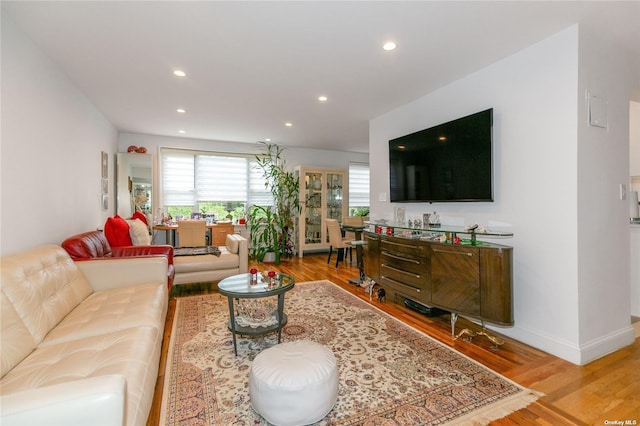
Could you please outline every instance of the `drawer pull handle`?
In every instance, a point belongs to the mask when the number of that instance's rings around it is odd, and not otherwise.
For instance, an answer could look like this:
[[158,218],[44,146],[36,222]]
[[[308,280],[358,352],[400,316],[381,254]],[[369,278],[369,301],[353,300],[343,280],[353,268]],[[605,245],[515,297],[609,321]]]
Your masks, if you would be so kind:
[[393,267],[386,263],[384,263],[383,262],[382,267],[387,268],[400,273],[411,276],[417,279],[419,279],[422,277],[418,274],[416,274],[402,270],[398,268]]
[[391,252],[383,251],[382,254],[389,257],[399,260],[404,261],[411,262],[415,264],[420,265],[421,263],[420,261],[410,258],[398,256],[390,253]]
[[443,250],[434,248],[433,251],[436,252],[452,254],[460,255],[464,255],[472,257],[474,254],[471,252],[463,252],[455,251]]
[[420,289],[409,286],[408,285],[404,283],[391,278],[383,275],[381,278],[392,282],[396,284],[401,285],[405,287],[410,287],[416,291],[418,293],[422,292],[421,291]]
[[423,250],[424,248],[423,246],[417,245],[413,245],[398,243],[390,241],[383,241],[383,244],[395,245],[396,246],[412,249],[416,249]]

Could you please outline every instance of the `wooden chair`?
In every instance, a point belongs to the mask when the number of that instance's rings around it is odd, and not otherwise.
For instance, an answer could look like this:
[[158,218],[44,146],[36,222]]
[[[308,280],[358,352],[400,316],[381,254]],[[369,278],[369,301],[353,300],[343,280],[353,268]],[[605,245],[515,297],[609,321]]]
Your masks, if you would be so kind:
[[206,235],[207,231],[206,226],[206,220],[182,220],[177,222],[178,226],[177,232],[178,234],[178,247],[201,247],[206,245]]
[[337,253],[336,266],[337,267],[340,260],[344,260],[345,253],[345,249],[349,249],[350,255],[352,247],[350,243],[354,239],[343,238],[342,231],[338,222],[336,219],[326,219],[329,241],[330,246],[329,249],[329,254],[327,263],[330,263],[332,252],[334,248],[337,249]]

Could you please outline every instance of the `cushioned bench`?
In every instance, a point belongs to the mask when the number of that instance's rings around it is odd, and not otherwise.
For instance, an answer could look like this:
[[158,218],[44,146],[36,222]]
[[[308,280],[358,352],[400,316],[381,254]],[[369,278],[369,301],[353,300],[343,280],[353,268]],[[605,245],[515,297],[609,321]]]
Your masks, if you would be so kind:
[[218,281],[224,278],[234,275],[248,272],[248,244],[247,239],[237,234],[228,234],[226,238],[225,246],[219,247],[220,253],[220,257],[213,254],[182,256],[174,256],[175,276],[174,281],[174,285],[201,282],[205,282]]

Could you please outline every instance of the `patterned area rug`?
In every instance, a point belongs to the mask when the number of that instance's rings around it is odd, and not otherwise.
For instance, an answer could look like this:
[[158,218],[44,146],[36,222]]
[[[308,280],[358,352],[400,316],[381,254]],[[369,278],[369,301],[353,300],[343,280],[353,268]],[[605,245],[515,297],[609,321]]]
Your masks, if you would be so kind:
[[[318,425],[405,425],[484,424],[524,407],[537,399],[541,395],[520,386],[412,328],[347,292],[329,281],[299,283],[286,295],[285,308],[289,321],[283,330],[282,341],[307,339],[319,342],[332,349],[338,361],[339,371],[339,398],[334,408]],[[232,337],[227,328],[228,306],[226,297],[215,294],[178,298],[167,363],[161,425],[268,425],[266,421],[251,409],[247,382],[252,361],[261,350],[276,344],[276,334],[263,337],[238,337],[238,357],[234,356]]]

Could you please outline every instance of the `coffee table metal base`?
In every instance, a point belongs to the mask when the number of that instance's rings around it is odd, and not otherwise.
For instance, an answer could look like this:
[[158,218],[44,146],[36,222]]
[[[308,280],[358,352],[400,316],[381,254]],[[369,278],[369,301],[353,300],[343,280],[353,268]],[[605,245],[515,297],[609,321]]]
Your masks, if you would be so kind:
[[[278,273],[270,276],[260,273],[253,275],[246,273],[232,276],[221,280],[218,284],[218,292],[228,298],[229,318],[228,327],[232,334],[235,355],[237,356],[237,335],[256,336],[265,335],[277,331],[279,344],[281,340],[282,329],[288,320],[284,312],[285,293],[291,290],[295,284],[294,278],[286,274]],[[237,321],[234,300],[259,299],[277,296],[277,304],[276,315],[277,323],[264,326],[251,327],[246,324],[240,325]]]
[[284,312],[284,293],[277,294],[278,302],[277,313],[278,323],[271,326],[263,327],[256,327],[256,328],[238,325],[235,318],[235,311],[233,301],[235,298],[231,296],[228,296],[230,319],[228,323],[228,328],[232,333],[233,342],[235,355],[237,356],[237,346],[236,335],[257,336],[265,335],[277,331],[278,335],[278,340],[276,341],[280,344],[282,328],[287,324],[288,318]]

